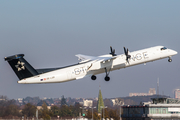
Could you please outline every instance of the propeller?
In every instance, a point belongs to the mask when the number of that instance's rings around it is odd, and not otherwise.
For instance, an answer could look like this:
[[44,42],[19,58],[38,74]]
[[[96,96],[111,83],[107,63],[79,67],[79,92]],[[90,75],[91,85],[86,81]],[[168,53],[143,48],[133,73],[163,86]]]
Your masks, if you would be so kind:
[[131,57],[132,56],[128,54],[129,52],[127,47],[127,51],[125,47],[124,46],[124,52],[126,56],[126,60],[129,64],[129,60]]
[[116,56],[115,51],[115,50],[114,48],[113,50],[111,45],[110,48],[111,53],[108,54],[111,54],[112,56]]

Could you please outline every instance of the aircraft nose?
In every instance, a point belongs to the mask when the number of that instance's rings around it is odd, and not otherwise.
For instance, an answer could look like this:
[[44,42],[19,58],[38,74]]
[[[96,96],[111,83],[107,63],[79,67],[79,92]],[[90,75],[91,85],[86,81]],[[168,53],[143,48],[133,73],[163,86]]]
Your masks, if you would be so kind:
[[174,50],[171,51],[173,51],[173,55],[179,54],[178,53],[178,52]]
[[178,54],[178,52],[176,51],[174,51],[174,54]]

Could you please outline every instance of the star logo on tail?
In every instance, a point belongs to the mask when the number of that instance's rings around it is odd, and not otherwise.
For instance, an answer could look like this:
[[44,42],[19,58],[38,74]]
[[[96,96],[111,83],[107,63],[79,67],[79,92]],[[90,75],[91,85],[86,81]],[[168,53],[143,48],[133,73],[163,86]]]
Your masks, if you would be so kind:
[[25,66],[23,65],[26,63],[18,61],[17,65],[14,66],[16,67],[18,71],[25,70]]

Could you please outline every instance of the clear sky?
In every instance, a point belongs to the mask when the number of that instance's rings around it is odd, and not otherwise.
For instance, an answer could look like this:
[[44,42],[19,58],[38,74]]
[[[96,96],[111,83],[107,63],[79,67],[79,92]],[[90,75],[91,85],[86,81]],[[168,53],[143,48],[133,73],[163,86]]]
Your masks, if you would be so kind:
[[35,68],[48,68],[59,67],[77,63],[78,59],[74,56],[77,54],[82,54],[96,56],[106,54],[110,52],[109,45],[116,49],[116,54],[123,54],[123,46],[127,47],[131,51],[138,50],[159,45],[163,45],[180,53],[180,0],[174,0],[173,1],[167,0],[150,1],[138,0],[123,0],[103,0],[99,1],[93,0],[89,1],[81,0],[34,0],[26,1],[20,0],[16,1],[12,0],[1,0],[0,3],[0,79],[0,95],[5,95],[9,98],[23,98],[29,96],[33,97],[37,96],[42,97],[61,97],[62,95],[75,98],[80,97],[88,98],[91,97],[98,97],[99,85],[101,87],[103,98],[111,98],[128,96],[130,92],[148,92],[149,88],[157,88],[157,79],[159,76],[160,82],[160,93],[173,97],[173,90],[180,87],[180,58],[178,54],[172,58],[172,63],[168,63],[168,58],[143,65],[135,66],[111,72],[110,74],[111,80],[108,82],[104,81],[105,74],[97,75],[97,80],[93,81],[89,78],[82,79],[64,83],[46,84],[17,84],[18,78],[10,67],[8,63],[4,61],[4,57],[21,53],[25,54],[25,59]]

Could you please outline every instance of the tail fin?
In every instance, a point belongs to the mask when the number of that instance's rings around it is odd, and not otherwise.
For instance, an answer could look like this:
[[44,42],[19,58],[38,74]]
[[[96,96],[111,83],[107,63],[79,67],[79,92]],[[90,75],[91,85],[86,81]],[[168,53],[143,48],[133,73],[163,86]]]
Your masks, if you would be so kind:
[[24,54],[19,54],[15,55],[3,58],[6,60],[4,61],[8,61],[8,62],[16,74],[20,80],[26,78],[34,76],[39,74],[38,73],[27,61],[23,58]]

